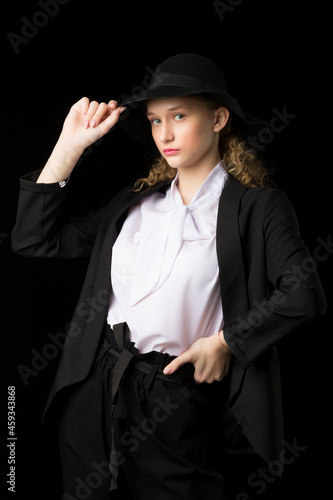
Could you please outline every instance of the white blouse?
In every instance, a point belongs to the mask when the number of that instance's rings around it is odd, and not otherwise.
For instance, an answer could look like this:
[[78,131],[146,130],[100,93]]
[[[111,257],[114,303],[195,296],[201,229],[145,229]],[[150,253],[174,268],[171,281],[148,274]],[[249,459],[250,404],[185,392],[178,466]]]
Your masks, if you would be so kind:
[[131,208],[113,248],[112,254],[111,277],[113,290],[107,320],[111,327],[119,322],[125,322],[129,325],[131,339],[142,354],[154,350],[178,356],[198,338],[214,334],[222,328],[223,316],[219,284],[219,273],[216,249],[216,228],[219,199],[228,175],[220,162],[208,176],[187,207],[184,203],[177,188],[178,174],[165,194],[158,192],[148,196]]

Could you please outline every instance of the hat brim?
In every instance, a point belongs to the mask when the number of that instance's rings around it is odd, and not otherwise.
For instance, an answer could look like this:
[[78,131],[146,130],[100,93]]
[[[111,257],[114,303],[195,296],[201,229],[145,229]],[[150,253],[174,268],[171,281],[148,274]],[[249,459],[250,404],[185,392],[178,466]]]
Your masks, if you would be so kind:
[[151,132],[151,125],[144,113],[142,105],[144,102],[153,99],[161,99],[166,98],[199,95],[205,95],[215,98],[220,105],[225,107],[233,114],[233,121],[243,136],[247,137],[252,134],[256,136],[261,129],[269,127],[266,122],[248,113],[243,112],[239,104],[233,97],[226,93],[222,92],[207,92],[207,90],[199,89],[194,90],[187,87],[163,86],[145,90],[120,102],[118,106],[123,106],[128,109],[120,116],[120,125],[129,135],[143,144],[151,148],[156,148]]

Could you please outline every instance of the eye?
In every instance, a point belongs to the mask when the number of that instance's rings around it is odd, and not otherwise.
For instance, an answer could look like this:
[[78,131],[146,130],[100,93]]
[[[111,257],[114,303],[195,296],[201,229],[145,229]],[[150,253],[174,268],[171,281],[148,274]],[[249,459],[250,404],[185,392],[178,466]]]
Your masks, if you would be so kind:
[[177,121],[181,121],[185,116],[185,115],[178,113],[175,115],[174,116],[175,120]]
[[152,125],[158,125],[161,121],[160,119],[156,118],[152,119],[150,121]]

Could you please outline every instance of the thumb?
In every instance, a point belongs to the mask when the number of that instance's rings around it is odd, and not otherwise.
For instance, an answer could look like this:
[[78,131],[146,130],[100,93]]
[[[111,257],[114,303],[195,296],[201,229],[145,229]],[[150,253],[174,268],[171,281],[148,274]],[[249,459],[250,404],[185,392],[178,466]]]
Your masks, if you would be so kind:
[[191,362],[190,354],[189,353],[187,349],[164,368],[163,372],[165,375],[169,375],[175,372],[182,366],[190,362]]

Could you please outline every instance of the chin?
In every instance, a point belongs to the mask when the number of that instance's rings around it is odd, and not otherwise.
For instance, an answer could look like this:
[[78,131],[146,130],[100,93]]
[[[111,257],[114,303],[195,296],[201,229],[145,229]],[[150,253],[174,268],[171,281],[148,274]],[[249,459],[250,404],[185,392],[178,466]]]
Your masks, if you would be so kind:
[[185,162],[178,158],[164,157],[165,160],[172,169],[179,169],[186,166]]
[[162,155],[164,160],[166,161],[169,166],[170,167],[174,169],[178,169],[179,165],[179,162],[175,161],[175,159]]

